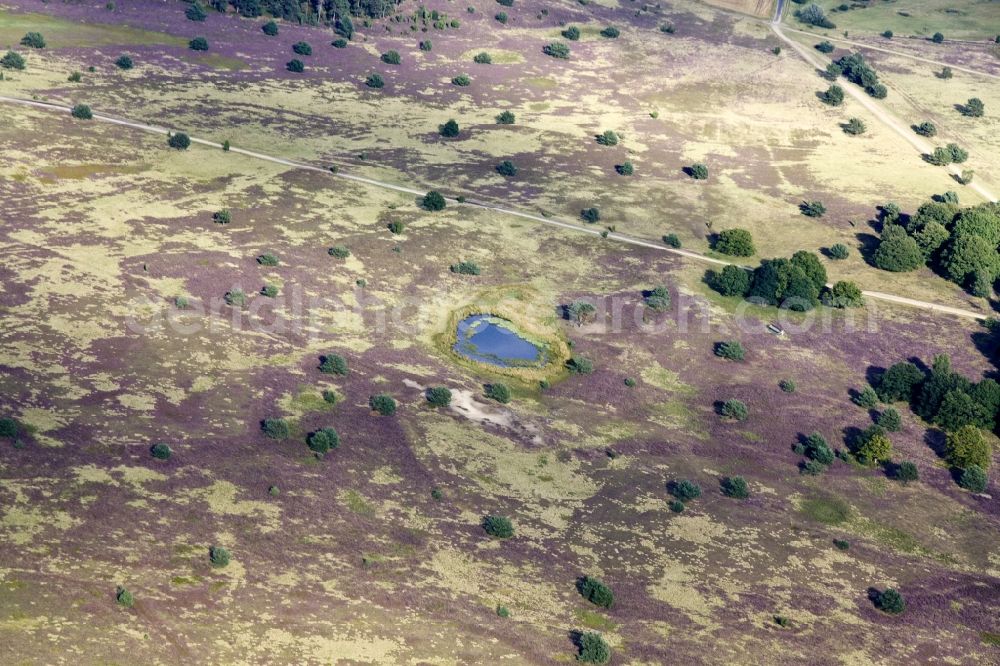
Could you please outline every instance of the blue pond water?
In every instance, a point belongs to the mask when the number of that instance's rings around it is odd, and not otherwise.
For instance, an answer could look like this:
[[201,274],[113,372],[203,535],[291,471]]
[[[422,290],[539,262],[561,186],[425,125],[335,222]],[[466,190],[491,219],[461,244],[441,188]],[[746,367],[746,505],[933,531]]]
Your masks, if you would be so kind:
[[457,340],[453,348],[456,353],[473,360],[503,367],[534,365],[543,360],[543,352],[534,344],[520,336],[513,329],[513,325],[508,321],[491,315],[477,314],[464,319],[457,325]]

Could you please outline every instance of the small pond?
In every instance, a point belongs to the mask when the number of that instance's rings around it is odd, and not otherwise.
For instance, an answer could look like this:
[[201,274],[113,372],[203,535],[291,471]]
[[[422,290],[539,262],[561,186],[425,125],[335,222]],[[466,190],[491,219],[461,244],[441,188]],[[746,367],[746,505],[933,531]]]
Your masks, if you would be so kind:
[[543,364],[546,356],[543,350],[517,333],[513,323],[505,319],[487,314],[476,314],[465,318],[457,324],[457,340],[452,350],[465,358],[502,367],[533,366]]

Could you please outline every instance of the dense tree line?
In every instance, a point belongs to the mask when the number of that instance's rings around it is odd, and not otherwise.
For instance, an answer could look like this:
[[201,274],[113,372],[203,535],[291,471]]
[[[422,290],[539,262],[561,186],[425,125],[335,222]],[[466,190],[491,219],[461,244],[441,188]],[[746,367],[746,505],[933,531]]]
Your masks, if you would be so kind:
[[[810,310],[820,303],[820,296],[826,292],[827,272],[816,253],[803,250],[797,252],[790,258],[763,259],[752,272],[737,266],[726,266],[722,271],[712,273],[709,277],[710,286],[724,295],[745,297],[762,304],[785,307],[798,311]],[[829,304],[839,307],[861,305],[860,292],[852,283],[838,283],[835,292],[823,297]]]
[[[379,18],[383,18],[393,13],[400,1],[396,0],[228,0],[230,4],[242,15],[248,17],[258,17],[266,14],[273,17],[304,24],[318,24],[339,26],[343,22],[350,26],[349,16]],[[221,3],[212,3],[218,8]]]

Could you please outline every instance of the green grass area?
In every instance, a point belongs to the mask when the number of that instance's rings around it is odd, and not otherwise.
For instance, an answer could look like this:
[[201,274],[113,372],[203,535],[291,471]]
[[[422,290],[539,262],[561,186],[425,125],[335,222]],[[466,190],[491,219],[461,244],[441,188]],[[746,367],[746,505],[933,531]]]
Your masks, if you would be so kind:
[[[187,46],[187,40],[163,33],[139,29],[123,25],[114,25],[99,23],[83,23],[65,20],[43,14],[27,13],[16,13],[0,11],[0,43],[14,45],[29,31],[41,32],[47,43],[47,48],[146,45],[162,45]],[[114,15],[109,12],[108,20],[114,20]]]
[[574,612],[578,622],[583,626],[589,629],[604,631],[613,631],[617,626],[615,623],[596,612],[589,610],[579,609]]
[[980,633],[980,637],[982,642],[987,645],[1000,647],[1000,632],[992,632],[984,631]]
[[[840,0],[818,0],[817,4],[824,8],[836,26],[836,32],[844,31],[880,34],[886,30],[891,30],[897,37],[915,35],[929,37],[939,31],[947,38],[976,39],[992,38],[1000,33],[1000,11],[995,0],[975,0],[967,2],[959,2],[955,0],[908,0],[904,3],[893,0],[872,0],[867,8],[859,8],[844,12],[831,13],[831,10],[843,4]],[[788,24],[798,27],[805,26],[791,17]],[[792,4],[789,10],[789,15],[798,5]]]
[[810,519],[828,525],[838,525],[843,523],[851,517],[851,510],[849,505],[838,498],[828,497],[804,499],[800,508],[801,512]]

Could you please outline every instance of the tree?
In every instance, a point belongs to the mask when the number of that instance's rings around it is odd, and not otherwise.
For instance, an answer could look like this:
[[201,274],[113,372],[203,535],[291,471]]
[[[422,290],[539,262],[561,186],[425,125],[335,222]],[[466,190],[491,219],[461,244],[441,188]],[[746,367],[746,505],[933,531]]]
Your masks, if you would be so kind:
[[965,469],[974,465],[986,470],[990,466],[992,455],[992,448],[980,429],[973,425],[965,425],[952,432],[949,432],[946,439],[945,458],[951,466],[961,469]]
[[889,403],[900,401],[909,401],[913,398],[914,392],[924,380],[924,375],[917,366],[909,362],[900,362],[891,366],[881,377],[875,389],[881,402]]
[[841,260],[847,259],[850,253],[849,249],[845,244],[838,243],[831,246],[828,250],[829,255],[832,259]]
[[287,421],[282,418],[267,418],[262,421],[261,428],[266,437],[277,440],[287,439],[291,433],[290,427]]
[[831,307],[840,308],[847,308],[862,307],[864,304],[864,298],[861,290],[854,282],[844,281],[838,281],[829,292],[824,299],[825,304]]
[[801,213],[806,216],[818,218],[823,216],[826,212],[825,205],[819,201],[813,201],[809,202],[803,202],[799,207]]
[[209,50],[209,44],[206,38],[202,37],[197,37],[189,41],[189,49],[197,51],[205,51]]
[[486,52],[480,52],[473,57],[474,63],[479,64],[492,64],[492,60],[490,54]]
[[688,168],[688,173],[693,179],[700,180],[704,180],[708,178],[709,174],[707,166],[701,163],[695,163]]
[[230,553],[226,548],[219,546],[212,546],[209,551],[210,561],[214,567],[222,568],[227,566],[230,562]]
[[891,30],[885,30],[882,34],[883,37],[887,39],[892,39],[894,35],[893,31]]
[[71,113],[72,117],[84,120],[91,120],[93,116],[91,108],[87,105],[83,104],[77,104],[72,108]]
[[311,45],[304,41],[300,41],[292,44],[292,51],[297,55],[307,56],[311,56],[313,51]]
[[715,355],[728,360],[739,361],[744,360],[745,355],[745,351],[742,345],[739,341],[724,341],[716,344],[714,350]]
[[844,92],[841,86],[835,84],[830,86],[827,90],[820,95],[821,101],[831,106],[840,106],[843,102],[844,96]]
[[973,97],[969,99],[965,105],[961,109],[962,114],[969,117],[982,117],[984,114],[984,105],[981,99]]
[[514,124],[516,120],[515,114],[510,111],[504,111],[496,116],[496,120],[498,124]]
[[828,54],[834,51],[835,49],[834,45],[828,41],[823,41],[817,44],[816,44],[814,48],[824,54]]
[[926,223],[923,227],[913,233],[913,238],[926,260],[930,260],[941,247],[946,243],[950,236],[946,227],[940,223],[935,221],[931,221]]
[[271,20],[262,25],[262,30],[266,35],[271,36],[277,36],[279,33],[279,26],[275,21]]
[[795,13],[796,18],[805,23],[813,26],[830,29],[835,28],[835,24],[828,19],[823,9],[819,6],[815,4],[811,4],[801,10],[797,10]]
[[173,148],[180,150],[185,150],[190,147],[191,142],[190,138],[187,134],[180,132],[169,135],[168,141],[168,145]]
[[746,499],[749,495],[749,489],[746,480],[740,476],[724,477],[720,483],[721,492],[726,496],[736,499]]
[[468,87],[471,83],[471,79],[467,74],[462,74],[452,78],[452,84],[456,86],[463,87]]
[[421,51],[428,52],[432,51],[433,47],[432,41],[428,39],[429,40],[421,40],[418,45],[418,46]]
[[944,35],[940,32],[936,32],[932,37],[932,41],[935,43],[939,44],[943,42],[944,40]]
[[612,607],[614,600],[614,596],[610,587],[609,587],[599,579],[589,576],[584,576],[578,583],[578,590],[583,597],[590,602],[600,607],[607,608]]
[[509,403],[511,396],[510,388],[500,382],[488,384],[485,388],[485,396],[503,404]]
[[898,432],[901,428],[901,417],[898,411],[892,407],[888,407],[879,415],[876,421],[877,424],[888,432]]
[[745,421],[748,417],[748,409],[745,403],[736,399],[729,399],[724,402],[721,407],[720,412],[722,416],[728,419],[738,421]]
[[620,165],[616,165],[615,169],[620,175],[627,176],[632,176],[634,173],[634,164],[630,161],[626,161]]
[[369,87],[375,89],[380,89],[384,87],[384,80],[380,74],[376,73],[372,73],[367,76],[365,83]]
[[340,49],[346,48],[348,45],[348,40],[341,38],[332,41],[331,44],[333,47]]
[[452,393],[447,387],[432,387],[427,390],[426,397],[428,402],[435,407],[443,407],[447,406],[451,403]]
[[914,131],[921,136],[932,137],[936,135],[937,131],[935,125],[928,120],[917,125],[913,126]]
[[324,427],[309,434],[307,441],[308,448],[317,453],[324,454],[338,447],[340,443],[339,435],[336,430],[330,427]]
[[972,425],[982,428],[991,428],[995,425],[994,421],[996,410],[990,410],[987,406],[976,401],[970,394],[963,390],[951,390],[946,393],[932,421],[947,431],[954,431],[968,425]]
[[24,35],[20,41],[20,45],[25,46],[30,48],[41,49],[45,48],[46,44],[45,40],[41,33],[37,32],[29,32]]
[[810,252],[805,250],[801,250],[794,253],[791,259],[791,264],[802,269],[806,276],[818,289],[822,289],[826,284],[828,278],[826,270],[816,253]]
[[172,451],[168,445],[164,443],[155,443],[150,449],[150,453],[153,458],[161,460],[167,460],[171,457]]
[[482,526],[486,533],[495,538],[500,539],[506,539],[512,537],[514,533],[514,527],[511,521],[508,517],[501,515],[488,515],[484,517]]
[[892,443],[881,427],[875,426],[864,434],[858,447],[856,452],[860,460],[866,464],[873,465],[883,461],[887,461],[891,459],[892,455]]
[[613,26],[608,26],[600,31],[601,36],[610,39],[614,39],[620,36],[620,30]]
[[619,142],[619,137],[613,130],[606,130],[601,134],[596,136],[597,143],[607,146],[616,146]]
[[299,59],[291,59],[286,65],[287,71],[294,73],[302,73],[305,69],[305,65],[303,61]]
[[458,135],[460,131],[458,123],[453,119],[449,119],[448,121],[439,127],[439,132],[441,136],[450,138]]
[[644,299],[646,306],[653,310],[658,312],[668,310],[671,305],[671,299],[669,291],[666,286],[657,286],[648,292]]
[[600,212],[597,207],[590,207],[592,208],[583,209],[581,212],[581,218],[586,222],[593,224],[598,222],[601,218]]
[[119,586],[116,590],[116,602],[124,608],[131,608],[134,604],[134,596],[128,589],[123,586]]
[[586,632],[579,635],[577,643],[578,651],[577,660],[584,663],[601,664],[605,664],[610,661],[611,653],[610,648],[600,634],[593,632]]
[[962,472],[958,482],[961,487],[971,492],[978,493],[985,492],[988,485],[988,476],[986,472],[983,468],[976,465],[971,465]]
[[871,386],[866,386],[852,399],[855,403],[862,407],[870,409],[877,406],[879,398],[875,390]]
[[670,484],[668,490],[672,496],[685,503],[697,498],[701,496],[701,489],[698,484],[686,479],[684,479]]
[[543,53],[552,57],[561,59],[565,59],[569,58],[570,50],[566,44],[559,42],[553,42],[543,47]]
[[378,394],[370,397],[369,402],[369,406],[371,410],[383,416],[390,416],[394,414],[397,408],[397,403],[392,397],[386,394]]
[[508,20],[508,15],[504,12],[499,12],[495,15],[494,19],[502,24],[506,24]]
[[515,164],[509,160],[504,160],[496,166],[496,171],[501,175],[508,177],[513,177],[517,175],[518,170]]
[[877,594],[875,602],[878,609],[889,614],[901,614],[905,609],[905,601],[898,591],[892,588],[889,588]]
[[803,449],[804,455],[811,460],[823,466],[827,466],[833,463],[835,455],[825,439],[820,433],[814,432],[805,438]]
[[924,255],[916,241],[908,235],[902,226],[891,224],[884,228],[879,245],[874,254],[872,260],[875,266],[881,269],[893,272],[901,272],[912,271],[925,263]]
[[719,272],[712,273],[710,280],[711,286],[722,295],[727,296],[745,296],[750,289],[751,275],[748,271],[738,266],[732,265],[727,265]]
[[956,233],[942,251],[940,262],[941,267],[950,279],[959,284],[966,284],[972,274],[978,271],[982,271],[989,275],[997,275],[1000,271],[1000,258],[997,254],[996,243],[982,236],[969,233]]
[[444,209],[446,205],[445,197],[436,191],[430,191],[422,198],[422,205],[426,210],[433,211],[439,211]]
[[186,19],[197,22],[202,22],[206,20],[207,14],[200,4],[201,3],[195,2],[186,9],[185,13]]
[[905,461],[896,466],[894,471],[893,478],[903,483],[904,485],[919,480],[919,474],[918,469],[914,463],[910,461]]
[[127,55],[123,54],[115,60],[115,65],[119,68],[123,70],[129,70],[134,67],[134,63],[131,57]]
[[739,228],[725,229],[719,233],[715,241],[714,249],[719,252],[727,255],[744,257],[754,255],[756,252],[751,233],[747,230]]
[[952,162],[957,164],[960,163],[964,163],[968,158],[968,152],[954,143],[949,143],[946,147]]
[[852,116],[846,124],[842,126],[844,132],[850,135],[855,136],[860,135],[865,133],[867,128],[864,122],[860,119]]
[[0,67],[7,69],[20,70],[25,70],[25,60],[21,55],[11,50],[6,53],[0,60]]
[[579,40],[580,36],[580,30],[575,26],[570,26],[561,32],[563,37],[571,41],[575,41]]

